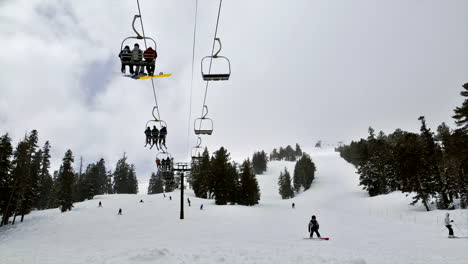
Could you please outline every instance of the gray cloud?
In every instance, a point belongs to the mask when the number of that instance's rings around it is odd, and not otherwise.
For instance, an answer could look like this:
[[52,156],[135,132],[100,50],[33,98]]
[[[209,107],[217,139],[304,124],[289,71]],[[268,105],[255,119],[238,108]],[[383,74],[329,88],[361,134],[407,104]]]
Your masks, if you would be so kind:
[[[463,83],[467,81],[468,63],[468,22],[466,1],[295,1],[227,1],[223,3],[219,32],[223,45],[222,53],[231,59],[233,73],[230,81],[210,84],[207,100],[215,129],[213,136],[204,138],[203,143],[213,150],[222,145],[227,147],[235,159],[240,159],[261,148],[268,150],[279,145],[299,143],[311,146],[318,138],[329,142],[344,141],[366,136],[368,126],[390,132],[397,128],[418,131],[418,116],[425,115],[432,128],[444,121],[452,125],[452,109],[461,103],[459,92]],[[137,10],[135,1],[65,1],[19,0],[0,3],[0,34],[3,50],[0,54],[0,133],[9,132],[18,141],[28,129],[39,129],[41,141],[49,139],[53,147],[53,167],[57,168],[66,149],[70,147],[78,158],[82,154],[87,162],[93,162],[103,156],[111,168],[124,151],[136,166],[140,182],[146,182],[152,169],[155,152],[144,148],[143,126],[150,117],[154,102],[150,81],[136,81],[114,75],[120,68],[117,56],[122,39],[132,34],[131,21]],[[158,71],[172,73],[173,77],[155,81],[162,118],[169,124],[168,146],[177,160],[186,160],[188,147],[196,143],[192,132],[187,140],[187,129],[200,114],[205,86],[200,76],[200,59],[210,53],[218,1],[200,0],[198,17],[191,121],[187,123],[190,101],[191,68],[194,1],[177,0],[164,2],[141,0],[146,34],[158,41]]]

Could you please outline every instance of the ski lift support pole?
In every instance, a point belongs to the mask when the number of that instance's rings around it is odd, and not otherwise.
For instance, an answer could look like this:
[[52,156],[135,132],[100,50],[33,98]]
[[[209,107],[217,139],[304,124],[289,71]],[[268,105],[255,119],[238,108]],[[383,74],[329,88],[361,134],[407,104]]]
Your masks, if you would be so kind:
[[174,166],[173,171],[181,172],[180,177],[180,188],[181,192],[180,201],[180,218],[181,220],[184,219],[184,172],[191,171],[191,169],[189,165],[189,163],[177,162],[179,163],[175,163]]

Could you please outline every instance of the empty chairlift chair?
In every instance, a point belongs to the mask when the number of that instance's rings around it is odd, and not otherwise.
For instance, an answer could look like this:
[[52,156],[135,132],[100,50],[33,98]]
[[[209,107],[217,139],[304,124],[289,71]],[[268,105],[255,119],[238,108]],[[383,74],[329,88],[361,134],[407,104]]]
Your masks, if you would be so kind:
[[204,105],[203,116],[200,118],[195,119],[194,124],[194,131],[196,135],[211,135],[213,132],[213,123],[212,119],[206,117],[208,113],[208,109],[206,105]]
[[204,57],[201,61],[201,71],[203,80],[208,81],[224,81],[229,79],[231,72],[230,60],[226,57],[218,55],[222,48],[220,39],[216,37],[215,41],[219,42],[219,48],[217,52],[212,56],[208,56]]

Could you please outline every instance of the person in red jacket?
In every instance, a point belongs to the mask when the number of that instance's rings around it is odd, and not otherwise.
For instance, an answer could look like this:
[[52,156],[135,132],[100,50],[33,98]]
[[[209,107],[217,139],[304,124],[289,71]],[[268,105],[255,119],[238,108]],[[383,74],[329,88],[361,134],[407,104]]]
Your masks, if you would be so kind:
[[144,58],[146,63],[147,62],[150,64],[146,66],[147,71],[149,76],[151,76],[154,74],[155,66],[155,60],[157,57],[157,52],[150,47],[147,47],[149,48],[145,50],[143,54],[143,58]]

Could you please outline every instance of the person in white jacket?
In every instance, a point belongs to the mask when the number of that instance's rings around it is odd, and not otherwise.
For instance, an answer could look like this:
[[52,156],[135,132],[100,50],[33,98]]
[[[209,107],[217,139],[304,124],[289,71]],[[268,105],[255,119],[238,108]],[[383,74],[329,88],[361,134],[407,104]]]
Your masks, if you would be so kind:
[[453,221],[454,220],[450,220],[450,214],[448,213],[446,213],[446,216],[444,220],[445,224],[445,225],[449,231],[449,236],[447,237],[451,238],[455,237],[454,234],[454,232],[452,228],[451,224]]

